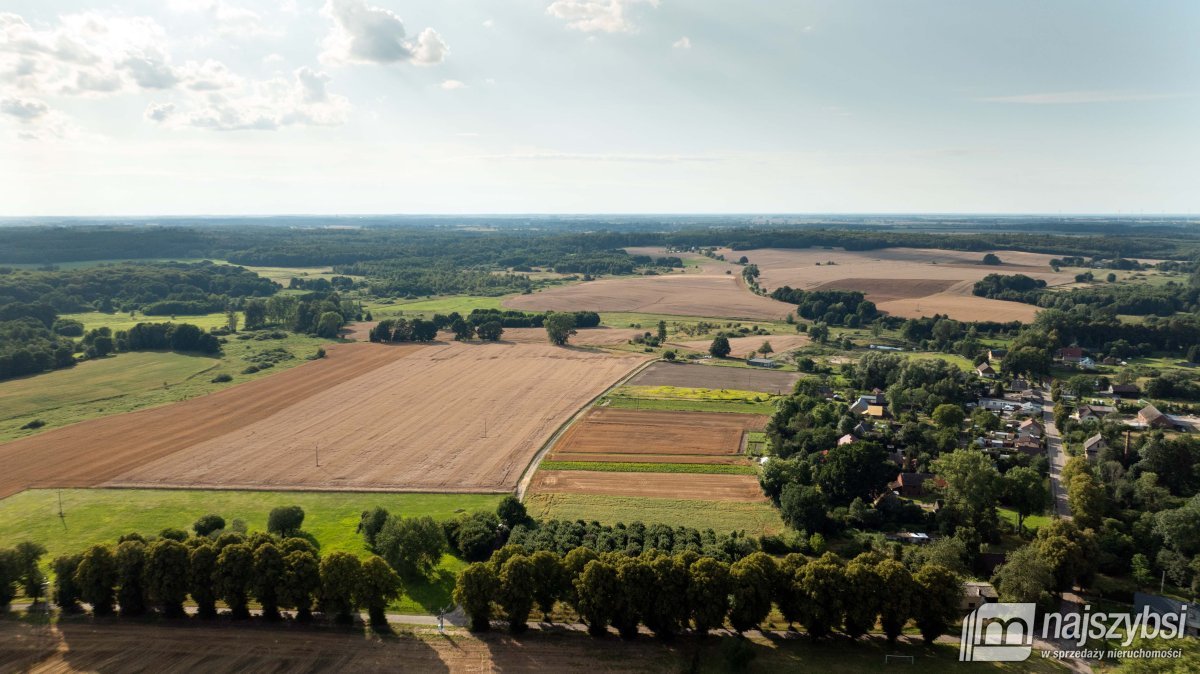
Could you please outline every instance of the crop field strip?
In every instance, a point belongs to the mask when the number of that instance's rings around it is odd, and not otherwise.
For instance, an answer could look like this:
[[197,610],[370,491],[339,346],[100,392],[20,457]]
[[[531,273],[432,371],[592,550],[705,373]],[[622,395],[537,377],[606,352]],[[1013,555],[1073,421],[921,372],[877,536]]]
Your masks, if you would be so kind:
[[695,388],[747,390],[775,394],[788,394],[802,375],[798,373],[749,368],[732,368],[695,364],[658,362],[651,365],[628,383],[634,386],[667,386]]
[[667,412],[593,408],[584,418],[565,433],[551,453],[551,459],[557,459],[559,454],[595,454],[723,455],[736,454],[741,444],[741,436],[747,430],[763,430],[768,419],[766,416],[692,412]]
[[690,500],[754,502],[765,501],[758,479],[752,475],[676,473],[660,473],[538,470],[530,487],[531,493],[555,493],[609,495],[636,497],[659,497]]

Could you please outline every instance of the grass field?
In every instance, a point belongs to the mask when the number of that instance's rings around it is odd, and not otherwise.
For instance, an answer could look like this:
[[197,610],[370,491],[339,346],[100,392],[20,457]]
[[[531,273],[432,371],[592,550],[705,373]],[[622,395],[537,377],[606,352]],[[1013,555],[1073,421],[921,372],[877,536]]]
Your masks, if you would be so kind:
[[[191,398],[303,363],[326,340],[300,335],[290,334],[284,339],[262,341],[229,339],[220,358],[161,352],[125,353],[99,360],[83,362],[74,367],[25,378],[0,382],[0,442],[30,435],[38,431],[20,429],[35,418],[46,422],[41,431],[97,417],[136,410]],[[241,374],[259,354],[274,349],[285,349],[292,357],[254,374]],[[211,381],[219,372],[233,376],[233,383],[215,383]]]
[[673,473],[720,474],[737,474],[754,475],[758,473],[754,466],[731,464],[667,463],[611,462],[567,461],[545,460],[538,465],[540,470],[564,470],[614,472]]
[[746,445],[746,453],[750,455],[761,455],[766,453],[769,448],[769,440],[766,432],[752,432],[747,432]]
[[401,315],[426,314],[431,315],[437,313],[448,314],[456,311],[465,316],[475,309],[501,309],[501,302],[505,297],[465,296],[450,296],[421,300],[398,300],[392,304],[378,301],[371,301],[364,303],[365,308],[370,311],[375,320],[395,317]]
[[913,353],[900,353],[910,358],[926,360],[933,359],[940,359],[958,367],[965,371],[974,371],[974,365],[972,361],[964,357],[953,354],[922,352],[917,352]]
[[[1050,516],[1043,514],[1028,515],[1024,521],[1024,526],[1026,530],[1036,529],[1048,524],[1053,520]],[[1018,516],[1016,511],[1010,508],[997,506],[997,510],[1000,517],[1005,520],[1016,526],[1018,521]]]
[[[132,316],[128,313],[119,313],[86,312],[80,313],[61,314],[61,318],[77,320],[83,323],[85,331],[101,327],[109,327],[112,331],[127,330],[139,323],[160,323],[164,322],[187,323],[195,325],[207,331],[211,328],[225,326],[227,322],[226,314],[221,312],[198,315],[177,315],[173,320],[171,316],[147,315],[137,312]],[[239,311],[239,326],[243,317]]]
[[[339,550],[365,556],[368,552],[356,530],[361,511],[378,506],[406,516],[430,516],[442,521],[465,511],[493,510],[502,496],[477,494],[428,494],[175,490],[65,489],[61,490],[64,519],[58,518],[58,490],[29,490],[0,501],[0,541],[9,546],[28,539],[42,544],[49,550],[43,564],[62,554],[82,551],[91,544],[115,542],[120,535],[136,532],[149,536],[169,527],[188,529],[199,516],[213,512],[222,515],[229,524],[236,518],[243,520],[251,531],[265,529],[269,510],[280,505],[300,505],[305,511],[304,529],[318,540],[323,555]],[[407,588],[407,595],[393,605],[395,611],[419,613],[434,611],[448,603],[455,573],[464,565],[460,560],[446,556],[430,582]]]
[[625,522],[662,523],[674,526],[687,526],[703,529],[711,528],[719,532],[726,532],[743,530],[752,535],[778,534],[786,528],[775,508],[768,503],[726,502],[652,498],[551,493],[526,495],[525,503],[530,515],[539,519],[549,519],[597,521],[606,524]]
[[614,409],[629,409],[673,411],[720,412],[771,415],[777,410],[772,402],[753,403],[755,402],[687,399],[657,399],[610,395],[604,399],[603,404]]

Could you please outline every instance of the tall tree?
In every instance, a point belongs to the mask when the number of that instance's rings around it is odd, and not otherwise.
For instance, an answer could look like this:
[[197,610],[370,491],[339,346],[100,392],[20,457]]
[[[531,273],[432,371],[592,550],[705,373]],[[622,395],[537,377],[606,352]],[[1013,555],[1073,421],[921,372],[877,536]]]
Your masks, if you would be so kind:
[[546,550],[540,550],[533,553],[530,557],[535,579],[535,592],[534,597],[544,620],[548,619],[564,589],[565,579],[565,570],[558,555]]
[[607,627],[616,609],[621,591],[615,568],[602,560],[596,559],[587,563],[582,572],[574,582],[577,599],[577,605],[582,618],[587,625],[589,634],[599,636],[607,633]]
[[14,549],[17,565],[18,578],[25,596],[37,603],[43,595],[46,578],[39,565],[40,560],[46,553],[46,548],[40,544],[28,541],[18,543]]
[[360,603],[367,608],[370,624],[375,627],[381,627],[387,625],[386,608],[389,603],[400,596],[402,587],[400,578],[385,560],[377,556],[372,556],[362,563],[360,584],[357,591]]
[[286,569],[283,592],[280,598],[283,605],[295,608],[297,612],[297,619],[302,622],[310,621],[313,601],[319,592],[321,584],[319,561],[315,553],[308,550],[293,550],[285,556]]
[[731,587],[730,571],[728,565],[710,557],[702,557],[689,567],[688,602],[691,608],[694,627],[697,633],[703,637],[711,630],[722,625],[729,611],[729,598]]
[[776,577],[779,572],[775,560],[770,556],[762,552],[756,552],[733,563],[730,568],[731,589],[729,619],[733,628],[739,632],[757,628],[770,612],[772,604],[772,592],[777,582]]
[[894,645],[908,620],[912,616],[916,599],[916,585],[910,572],[903,564],[894,560],[884,560],[877,565],[875,570],[882,587],[887,588],[880,597],[879,609],[880,613],[880,623],[890,644]]
[[197,605],[197,615],[203,619],[210,619],[216,617],[217,613],[215,605],[217,594],[215,587],[215,582],[218,552],[213,545],[203,544],[192,549],[189,556],[188,591]]
[[253,581],[250,588],[260,605],[263,618],[268,621],[275,621],[281,618],[279,611],[280,597],[283,591],[287,569],[283,554],[275,544],[268,542],[255,548],[253,554]]
[[498,592],[499,582],[490,564],[482,562],[476,562],[467,566],[458,576],[453,596],[455,602],[461,606],[470,620],[470,630],[478,632],[489,630],[492,611],[492,603]]
[[554,345],[563,346],[567,344],[570,336],[575,334],[576,319],[574,313],[555,312],[547,315],[544,320],[543,325],[547,333],[549,341]]
[[529,558],[522,555],[516,555],[508,559],[499,570],[499,585],[498,602],[504,610],[510,626],[510,630],[516,633],[524,632],[527,628],[528,618],[535,602],[536,583],[537,579],[534,565]]
[[269,514],[267,528],[269,532],[283,537],[294,536],[300,532],[302,527],[305,516],[304,510],[298,504],[288,506],[279,506],[272,509]]
[[1047,496],[1047,491],[1043,483],[1043,478],[1039,471],[1031,467],[1018,466],[1008,470],[1003,479],[1003,490],[1009,503],[1014,507],[1018,516],[1018,530],[1023,533],[1023,525],[1025,518],[1032,514],[1040,513],[1046,506]]
[[52,561],[51,566],[55,579],[53,593],[53,599],[63,613],[73,613],[79,610],[80,588],[75,581],[75,573],[82,559],[82,554],[59,556]]
[[844,567],[840,559],[834,553],[826,553],[818,559],[810,561],[798,570],[796,577],[797,588],[803,599],[803,609],[800,620],[811,637],[817,638],[825,637],[842,624],[844,615],[843,594],[846,581]]
[[180,618],[184,616],[183,604],[188,592],[189,552],[186,546],[180,542],[168,539],[159,539],[149,546],[145,569],[145,581],[147,594],[151,600],[160,606],[165,616],[169,618]]
[[854,640],[873,628],[880,613],[883,597],[890,589],[882,583],[875,566],[875,559],[868,553],[855,558],[846,565],[844,573],[846,583],[843,595],[844,611],[844,632]]
[[117,582],[117,569],[111,548],[104,545],[95,545],[84,552],[75,572],[74,580],[83,601],[91,605],[94,615],[105,616],[113,613],[115,597],[115,586]]
[[717,358],[726,358],[731,352],[731,346],[729,340],[724,336],[718,336],[714,338],[709,347],[709,354]]
[[403,577],[410,579],[429,575],[440,561],[448,546],[444,531],[440,524],[428,516],[409,518],[390,516],[376,536],[376,550]]
[[362,566],[358,558],[350,553],[342,552],[334,552],[322,559],[320,565],[321,587],[321,605],[325,612],[333,614],[337,622],[348,623],[352,621],[354,612],[358,607],[358,594],[361,582]]
[[950,625],[959,618],[959,606],[962,598],[963,588],[961,578],[951,570],[937,564],[925,564],[915,573],[913,578],[917,588],[918,598],[914,615],[917,625],[926,644],[931,644],[940,636],[946,633]]
[[253,553],[249,545],[242,543],[233,543],[222,548],[216,560],[213,576],[215,593],[224,601],[229,608],[233,619],[250,618],[247,602],[254,571]]
[[1051,567],[1042,557],[1037,547],[1029,544],[1009,553],[1004,562],[998,569],[992,581],[1002,602],[1027,603],[1037,603],[1045,609],[1052,608],[1054,600],[1051,594],[1055,584],[1054,577]]

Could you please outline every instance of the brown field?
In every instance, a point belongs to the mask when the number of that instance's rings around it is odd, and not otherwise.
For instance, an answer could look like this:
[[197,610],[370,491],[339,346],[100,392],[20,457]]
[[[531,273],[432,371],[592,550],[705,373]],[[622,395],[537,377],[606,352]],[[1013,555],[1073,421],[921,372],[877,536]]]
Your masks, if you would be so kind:
[[32,486],[118,486],[499,492],[511,489],[538,448],[577,409],[643,361],[639,356],[621,356],[541,345],[487,344],[374,345],[357,343],[331,346],[327,358],[213,394],[166,406],[84,422],[0,445],[0,498]]
[[511,490],[538,449],[573,412],[643,361],[637,356],[621,356],[543,345],[519,344],[438,343],[323,391],[235,431],[203,439],[175,453],[125,471],[105,486],[346,489],[457,492],[494,492]]
[[631,462],[642,454],[683,456],[690,455],[734,455],[740,450],[742,434],[746,431],[763,430],[768,420],[767,416],[723,413],[660,411],[594,408],[564,433],[552,451],[551,458],[558,461],[560,454],[625,454]]
[[720,501],[756,502],[766,500],[756,476],[747,475],[688,474],[684,473],[630,473],[579,471],[551,471],[537,471],[530,488],[530,493],[563,493],[652,497]]
[[608,278],[566,286],[552,288],[526,295],[518,295],[503,301],[503,306],[514,309],[542,311],[566,311],[589,310],[603,312],[630,312],[673,315],[772,320],[782,319],[792,309],[791,305],[754,294],[745,287],[737,270],[728,275],[705,268],[698,273],[676,273],[654,276]]
[[[765,342],[770,342],[775,354],[778,354],[807,345],[810,341],[806,335],[780,335],[740,337],[728,339],[732,350],[730,356],[737,358],[744,358],[759,348]],[[711,344],[713,339],[698,339],[685,341],[671,342],[670,345],[692,350],[706,352]]]
[[782,393],[789,392],[801,375],[795,372],[785,372],[762,369],[741,368],[691,364],[658,362],[649,366],[628,382],[632,386],[670,386],[696,388],[749,390],[771,393]]
[[719,455],[699,455],[657,454],[639,453],[633,456],[627,453],[608,454],[600,453],[589,453],[555,452],[549,459],[556,461],[569,461],[603,463],[623,463],[627,462],[650,463],[726,464],[747,464],[747,459],[740,454],[717,456]]
[[974,282],[991,273],[1022,274],[1044,280],[1051,286],[1073,283],[1073,273],[1053,271],[1048,265],[1052,255],[1011,251],[994,251],[1002,260],[1002,265],[988,266],[979,263],[985,253],[923,249],[895,248],[867,251],[808,249],[760,249],[745,251],[722,251],[727,257],[745,255],[761,269],[760,282],[765,288],[774,289],[785,285],[806,290],[819,289],[861,290],[883,311],[899,316],[914,317],[944,314],[961,320],[1030,321],[1038,310],[1032,305],[974,297],[971,293]]
[[[598,327],[577,329],[577,334],[569,337],[569,343],[573,345],[586,346],[612,346],[626,343],[635,336],[643,334],[648,331],[643,329]],[[548,342],[547,334],[544,328],[506,328],[502,336],[502,341],[525,344],[544,344]]]
[[363,344],[340,344],[327,347],[327,357],[215,393],[160,407],[82,422],[0,445],[0,499],[29,487],[82,487],[98,485],[144,463],[170,455],[180,448],[228,433],[237,433],[254,422],[280,412],[295,404],[402,359],[425,348],[417,346],[382,346]]

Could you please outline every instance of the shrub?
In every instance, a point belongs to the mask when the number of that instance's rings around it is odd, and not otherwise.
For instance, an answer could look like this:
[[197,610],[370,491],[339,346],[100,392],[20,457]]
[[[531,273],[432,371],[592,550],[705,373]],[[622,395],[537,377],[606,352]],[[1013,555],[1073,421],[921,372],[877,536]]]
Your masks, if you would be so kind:
[[231,375],[227,373],[221,373],[216,376],[212,379],[212,383],[224,383],[229,382],[233,379]]

